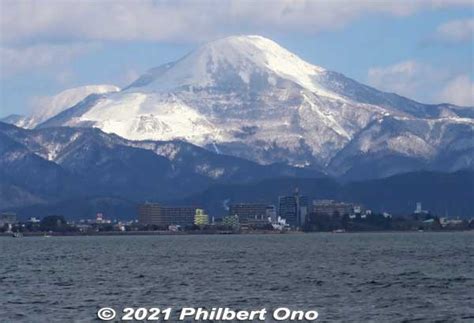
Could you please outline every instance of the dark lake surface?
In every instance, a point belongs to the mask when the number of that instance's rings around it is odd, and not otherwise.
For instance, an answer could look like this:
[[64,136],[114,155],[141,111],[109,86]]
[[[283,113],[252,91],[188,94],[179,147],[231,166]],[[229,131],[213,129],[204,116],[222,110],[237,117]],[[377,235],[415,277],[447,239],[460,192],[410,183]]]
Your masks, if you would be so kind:
[[230,307],[234,309],[271,309],[284,306],[294,309],[313,309],[319,312],[318,322],[455,322],[459,321],[474,322],[474,232],[440,233],[384,233],[252,235],[123,236],[60,237],[42,238],[0,238],[0,322],[84,322],[95,321],[98,308],[108,306],[120,311],[123,307]]

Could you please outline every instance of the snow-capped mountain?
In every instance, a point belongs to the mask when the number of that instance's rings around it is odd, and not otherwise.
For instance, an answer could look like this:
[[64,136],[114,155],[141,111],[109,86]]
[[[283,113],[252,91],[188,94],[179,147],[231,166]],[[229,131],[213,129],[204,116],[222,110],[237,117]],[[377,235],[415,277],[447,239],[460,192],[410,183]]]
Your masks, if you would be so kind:
[[340,74],[306,62],[269,39],[258,36],[233,36],[205,44],[177,61],[152,69],[121,91],[89,96],[83,101],[40,124],[40,128],[55,126],[95,127],[131,140],[184,140],[215,152],[241,157],[264,164],[282,162],[296,166],[310,166],[338,175],[354,173],[364,170],[364,176],[385,176],[403,171],[430,168],[450,170],[473,166],[474,145],[473,140],[474,118],[473,109],[444,104],[438,105],[425,105],[391,93],[385,93],[359,83]]
[[37,100],[37,105],[33,107],[32,114],[28,116],[16,115],[11,115],[4,118],[0,121],[12,124],[24,128],[33,128],[40,123],[41,123],[63,111],[75,105],[83,100],[88,96],[92,94],[100,94],[120,91],[120,88],[113,85],[90,85],[82,86],[65,90],[51,97],[44,97]]

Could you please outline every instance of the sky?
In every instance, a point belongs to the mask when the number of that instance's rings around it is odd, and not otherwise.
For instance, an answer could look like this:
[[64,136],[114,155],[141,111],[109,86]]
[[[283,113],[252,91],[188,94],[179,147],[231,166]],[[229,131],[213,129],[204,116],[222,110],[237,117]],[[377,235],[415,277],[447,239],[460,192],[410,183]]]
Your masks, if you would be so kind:
[[1,0],[0,5],[0,118],[12,114],[29,114],[54,95],[66,89],[93,84],[109,84],[124,87],[150,68],[179,59],[202,43],[230,35],[257,34],[270,38],[310,63],[341,73],[358,81],[388,92],[394,92],[424,103],[448,102],[460,105],[474,106],[474,0],[445,0],[377,1],[335,0],[331,1],[277,0],[252,1],[248,0],[155,1],[151,0],[40,0]]

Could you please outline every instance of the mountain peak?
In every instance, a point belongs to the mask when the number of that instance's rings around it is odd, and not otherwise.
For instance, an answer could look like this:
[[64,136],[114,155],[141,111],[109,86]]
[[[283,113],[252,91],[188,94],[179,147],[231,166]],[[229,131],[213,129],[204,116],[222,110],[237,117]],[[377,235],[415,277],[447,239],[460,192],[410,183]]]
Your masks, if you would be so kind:
[[197,51],[203,51],[207,50],[211,48],[215,50],[227,50],[230,46],[234,50],[238,52],[243,53],[250,51],[264,52],[289,52],[274,41],[268,38],[262,36],[256,35],[233,35],[211,41],[203,44]]
[[[284,48],[274,41],[262,36],[254,35],[239,35],[235,36],[231,36],[209,42],[203,45],[195,51],[196,56],[206,54],[215,59],[225,60],[230,63],[240,63],[238,58],[245,59],[254,63],[261,67],[264,66],[273,70],[279,70],[278,64],[286,67],[290,64],[296,64],[301,67],[312,69],[324,70],[323,68],[315,66],[304,61],[296,55]],[[283,60],[289,60],[285,65]],[[220,58],[218,55],[224,55]]]
[[[381,92],[350,79],[341,74],[310,64],[271,40],[260,36],[245,36],[231,36],[206,43],[177,61],[152,69],[124,90],[93,97],[43,123],[40,127],[64,126],[93,127],[133,140],[183,140],[223,154],[238,156],[264,164],[281,162],[295,166],[321,168],[335,173],[370,172],[378,161],[392,163],[393,167],[387,175],[407,170],[404,165],[414,166],[424,164],[426,159],[435,160],[440,152],[451,151],[456,160],[450,160],[450,171],[472,164],[472,158],[466,156],[464,133],[472,132],[472,117],[462,118],[461,112],[446,107],[442,116],[439,108],[420,104],[395,95]],[[388,173],[389,167],[383,166],[378,171]]]
[[233,35],[221,38],[208,42],[207,44],[215,42],[265,42],[274,44],[278,45],[277,43],[270,39],[260,35],[247,35],[243,34],[241,35]]
[[218,86],[231,78],[233,82],[248,84],[252,78],[265,78],[271,83],[276,77],[288,80],[312,91],[321,89],[318,79],[320,75],[326,71],[324,68],[308,63],[270,39],[256,35],[231,36],[208,42],[199,47],[178,61],[152,69],[128,87],[147,87],[153,91],[168,90],[185,86]]

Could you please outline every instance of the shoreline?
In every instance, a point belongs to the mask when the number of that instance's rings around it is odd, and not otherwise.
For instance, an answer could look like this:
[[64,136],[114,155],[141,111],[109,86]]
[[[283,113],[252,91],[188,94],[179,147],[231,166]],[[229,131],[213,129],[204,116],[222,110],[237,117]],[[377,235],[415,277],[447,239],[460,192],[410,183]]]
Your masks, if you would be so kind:
[[[193,231],[185,232],[161,231],[127,231],[123,232],[119,231],[111,231],[109,232],[68,232],[64,233],[58,232],[22,232],[23,237],[46,237],[69,236],[136,236],[159,235],[168,236],[199,235],[235,235],[258,234],[299,234],[304,232],[289,232],[267,231],[239,232],[226,231],[206,232]],[[12,233],[0,233],[0,237],[12,237]]]
[[[22,237],[43,237],[47,238],[52,237],[78,237],[101,236],[176,236],[199,235],[281,235],[320,234],[320,233],[329,234],[349,234],[368,233],[372,234],[389,233],[415,233],[419,234],[426,233],[443,233],[466,232],[474,232],[471,230],[441,230],[419,231],[414,230],[412,231],[404,231],[388,230],[386,231],[354,231],[338,232],[320,231],[314,232],[292,231],[281,232],[277,231],[262,231],[240,232],[230,232],[226,231],[212,232],[181,232],[159,231],[143,231],[113,232],[95,232],[81,233],[77,232],[63,233],[54,232],[50,233],[46,232],[24,232]],[[0,238],[12,238],[12,233],[0,233]]]

